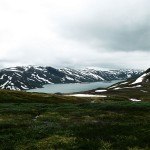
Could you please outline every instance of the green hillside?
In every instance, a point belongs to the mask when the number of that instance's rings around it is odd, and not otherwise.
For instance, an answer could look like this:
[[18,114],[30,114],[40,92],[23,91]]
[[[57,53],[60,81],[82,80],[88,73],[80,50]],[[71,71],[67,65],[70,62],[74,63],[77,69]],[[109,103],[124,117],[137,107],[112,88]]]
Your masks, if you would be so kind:
[[96,150],[133,150],[150,149],[150,141],[149,143],[150,135],[150,103],[147,98],[147,101],[136,102],[128,101],[123,98],[116,98],[112,97],[102,98],[80,98],[61,96],[45,94],[41,94],[21,92],[9,91],[1,90],[0,93],[0,149],[3,150],[40,150],[63,150],[77,149]]

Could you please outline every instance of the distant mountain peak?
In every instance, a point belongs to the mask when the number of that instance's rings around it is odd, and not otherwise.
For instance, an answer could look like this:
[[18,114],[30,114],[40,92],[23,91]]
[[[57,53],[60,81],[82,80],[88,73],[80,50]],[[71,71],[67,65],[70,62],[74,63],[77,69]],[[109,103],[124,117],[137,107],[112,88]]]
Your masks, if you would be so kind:
[[138,88],[149,87],[150,85],[150,68],[148,69],[144,72],[138,77],[134,79],[132,79],[125,81],[121,82],[111,86],[110,88],[109,86],[109,89],[116,90],[131,89]]
[[71,83],[90,82],[94,82],[106,80],[106,81],[117,80],[125,80],[129,78],[133,78],[137,77],[141,75],[142,71],[136,70],[120,70],[102,71],[98,69],[87,68],[85,69],[75,69],[69,68],[57,69],[50,66],[42,67],[44,66],[34,66],[30,65],[28,66],[20,66],[8,68],[1,69],[0,72],[0,87],[1,89],[20,90],[24,90],[43,87],[42,86],[45,84],[58,83]]

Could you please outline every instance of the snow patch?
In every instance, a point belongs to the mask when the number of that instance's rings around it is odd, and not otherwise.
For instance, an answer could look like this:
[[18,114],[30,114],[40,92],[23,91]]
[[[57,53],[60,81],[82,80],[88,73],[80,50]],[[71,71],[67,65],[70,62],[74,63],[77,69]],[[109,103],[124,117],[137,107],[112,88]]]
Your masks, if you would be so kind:
[[98,95],[86,94],[74,94],[70,95],[65,95],[67,96],[80,97],[108,97],[105,95]]
[[115,85],[108,88],[109,89],[117,87],[118,84]]
[[123,88],[118,87],[113,89],[116,90],[122,89]]
[[97,90],[94,92],[98,93],[105,92],[108,90]]
[[149,91],[141,90],[141,92],[147,93]]
[[53,83],[51,82],[50,81],[45,79],[41,77],[40,78],[38,74],[36,77],[41,80],[48,83]]
[[141,100],[133,98],[132,98],[128,100],[133,101],[137,102],[141,101]]
[[133,87],[136,87],[134,88],[139,87],[143,87],[140,85],[138,85]]
[[129,82],[124,82],[119,85],[122,85],[127,84]]
[[22,77],[20,74],[16,73],[15,73],[17,76]]
[[74,79],[68,76],[66,76],[66,79],[73,81],[74,81]]
[[131,85],[135,84],[140,83],[142,82],[144,78],[147,74],[146,73],[144,74],[137,79],[136,81],[131,84]]
[[4,89],[4,88],[9,82],[10,81],[6,81],[5,83],[0,86],[0,88]]
[[138,86],[126,87],[123,88],[138,88],[143,86],[139,85],[136,85]]
[[0,79],[3,79],[5,75],[6,76],[8,76],[4,74],[3,74]]

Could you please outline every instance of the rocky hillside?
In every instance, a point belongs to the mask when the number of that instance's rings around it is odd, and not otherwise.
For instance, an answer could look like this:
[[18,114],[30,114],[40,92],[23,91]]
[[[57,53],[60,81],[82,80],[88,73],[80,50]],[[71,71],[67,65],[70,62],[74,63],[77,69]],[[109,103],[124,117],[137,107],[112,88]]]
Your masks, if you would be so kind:
[[118,83],[108,88],[116,90],[127,88],[135,88],[146,87],[150,86],[150,68],[148,69],[139,77],[135,79],[131,79],[124,82]]
[[104,95],[104,96],[109,98],[110,97],[117,100],[127,100],[139,102],[140,101],[150,101],[150,68],[143,72],[142,75],[137,78],[133,79],[128,79],[125,81],[117,83],[105,89],[101,89],[101,88],[98,89],[85,92],[85,93],[92,94]]
[[89,69],[77,70],[68,68],[60,69],[56,69],[51,67],[31,66],[20,66],[22,67],[17,67],[1,69],[0,72],[0,89],[20,90],[25,90],[42,87],[45,84],[64,83],[69,83],[88,82],[93,82],[107,80],[107,81],[114,80],[125,80],[125,79],[138,77],[142,72],[143,71],[137,70],[116,70],[104,71],[93,69]]

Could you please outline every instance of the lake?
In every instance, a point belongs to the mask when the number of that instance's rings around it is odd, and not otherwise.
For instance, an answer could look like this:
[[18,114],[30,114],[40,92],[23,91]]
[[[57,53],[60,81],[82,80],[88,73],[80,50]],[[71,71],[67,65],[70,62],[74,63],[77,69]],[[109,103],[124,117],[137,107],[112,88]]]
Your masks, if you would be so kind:
[[106,88],[112,85],[113,84],[114,84],[121,81],[122,80],[115,80],[113,81],[108,82],[104,81],[98,82],[82,83],[77,83],[61,84],[48,84],[43,86],[43,88],[38,88],[29,90],[26,92],[32,92],[47,93],[68,93],[81,92],[90,90],[98,88]]

